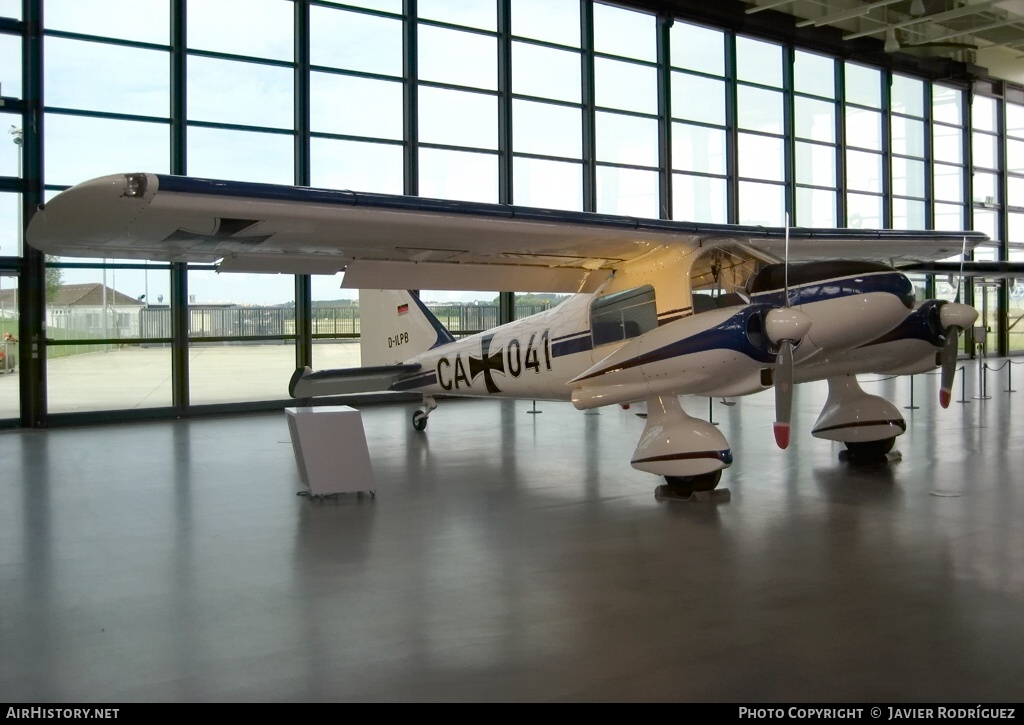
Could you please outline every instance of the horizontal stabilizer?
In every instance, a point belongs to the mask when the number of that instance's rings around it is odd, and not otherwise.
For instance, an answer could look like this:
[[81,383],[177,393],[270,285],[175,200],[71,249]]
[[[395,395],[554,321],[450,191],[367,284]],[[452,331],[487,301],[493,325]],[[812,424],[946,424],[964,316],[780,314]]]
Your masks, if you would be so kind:
[[297,368],[289,384],[289,394],[295,398],[300,398],[388,391],[392,384],[407,376],[420,370],[421,364],[416,363],[392,365],[313,371],[308,367]]

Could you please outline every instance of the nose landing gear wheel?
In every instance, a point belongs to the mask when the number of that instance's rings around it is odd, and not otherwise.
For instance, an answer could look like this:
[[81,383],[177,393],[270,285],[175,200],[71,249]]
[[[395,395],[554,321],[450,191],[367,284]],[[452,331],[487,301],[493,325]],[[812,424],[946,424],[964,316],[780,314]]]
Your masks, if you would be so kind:
[[425,430],[428,420],[428,415],[422,411],[417,410],[412,415],[412,425],[415,431],[421,432]]

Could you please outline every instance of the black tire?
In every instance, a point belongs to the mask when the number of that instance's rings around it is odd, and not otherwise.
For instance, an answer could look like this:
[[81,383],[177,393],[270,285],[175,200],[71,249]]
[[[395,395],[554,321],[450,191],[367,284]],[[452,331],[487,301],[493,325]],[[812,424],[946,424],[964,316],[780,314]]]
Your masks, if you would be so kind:
[[887,454],[893,449],[895,442],[895,437],[867,442],[844,442],[849,453],[849,458],[850,462],[859,464],[868,463],[880,463],[885,461]]
[[424,412],[416,410],[412,415],[412,425],[415,431],[421,432],[425,430],[428,420],[428,416]]
[[676,498],[688,498],[692,493],[715,490],[721,480],[722,469],[713,472],[690,477],[674,476],[665,476],[666,484],[658,488],[662,495],[669,495]]

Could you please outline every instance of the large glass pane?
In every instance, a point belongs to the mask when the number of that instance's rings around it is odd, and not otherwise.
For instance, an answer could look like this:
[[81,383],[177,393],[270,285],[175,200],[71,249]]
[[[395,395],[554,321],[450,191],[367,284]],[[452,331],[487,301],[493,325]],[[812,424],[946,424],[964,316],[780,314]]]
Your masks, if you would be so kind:
[[891,120],[891,126],[892,142],[891,149],[893,153],[923,158],[925,154],[925,122],[894,115]]
[[882,189],[881,183],[882,177],[882,155],[849,150],[846,157],[847,167],[846,171],[848,188],[859,191],[866,191],[880,193]]
[[[168,44],[169,40],[170,13],[168,0],[135,0],[128,2],[121,0],[45,0],[45,25],[48,30],[57,30],[160,44]],[[205,4],[213,4],[206,0]]]
[[725,125],[725,82],[679,72],[671,72],[671,95],[672,117],[680,119],[719,125]]
[[1006,145],[1007,159],[1007,171],[1014,173],[1024,173],[1024,141],[1020,141],[1012,139],[1007,139]]
[[726,175],[726,134],[724,129],[716,129],[673,122],[672,131],[672,169],[692,171],[721,175]]
[[785,202],[784,187],[780,185],[740,181],[739,186],[739,223],[743,224],[773,226],[783,226],[785,219]]
[[[46,328],[48,338],[56,342],[47,346],[48,408],[50,412],[72,412],[170,406],[171,402],[170,369],[170,349],[166,343],[143,343],[140,338],[169,338],[170,325],[156,325],[162,316],[169,322],[169,307],[155,300],[169,301],[169,273],[165,269],[64,269],[51,266],[47,274]],[[91,340],[111,340],[92,344]]]
[[578,0],[515,0],[512,4],[512,31],[514,36],[527,37],[575,47],[580,46],[580,31],[579,4]]
[[399,145],[316,138],[311,138],[311,184],[316,187],[353,190],[357,191],[396,194],[403,194],[403,150]]
[[286,0],[203,0],[203,2],[187,2],[187,38],[189,48],[288,61],[293,59],[293,18],[294,4]]
[[657,218],[659,214],[659,182],[657,172],[602,166],[597,167],[597,212],[638,217]]
[[497,18],[495,0],[417,0],[417,10],[420,18],[494,31],[497,27]]
[[796,97],[794,101],[795,107],[795,129],[797,137],[824,142],[831,143],[835,142],[835,105],[831,102],[821,101],[800,97]]
[[[19,332],[17,297],[18,281],[16,277],[0,276],[0,337],[5,339],[8,334],[17,339]],[[20,417],[20,388],[16,378],[7,382],[16,383],[0,385],[0,419],[10,419]],[[0,343],[0,353],[4,354],[0,362],[0,368],[17,372],[20,368],[21,347],[17,341],[8,340]]]
[[933,188],[933,193],[936,200],[961,202],[963,198],[963,168],[958,166],[951,166],[937,163],[934,167]]
[[881,151],[881,113],[852,107],[847,107],[846,116],[846,127],[847,145]]
[[512,87],[514,93],[579,103],[581,94],[581,74],[580,55],[576,52],[559,50],[518,42],[512,42]]
[[922,200],[914,200],[898,198],[893,198],[893,229],[920,230],[926,227],[926,203]]
[[782,46],[741,36],[736,36],[737,78],[744,81],[781,88],[783,80],[782,67]]
[[0,176],[21,177],[21,159],[23,136],[21,127],[22,119],[21,114],[0,113],[0,126],[3,130],[0,136]]
[[593,8],[594,20],[594,44],[597,52],[650,61],[656,61],[655,38],[655,16],[648,14],[594,2]]
[[311,62],[315,65],[390,75],[402,77],[402,20],[386,18],[314,5],[310,7],[310,50]]
[[973,201],[993,205],[998,203],[997,180],[997,174],[975,171],[973,175],[972,191],[973,197]]
[[836,188],[836,147],[803,142],[796,142],[796,183],[818,186]]
[[876,109],[881,108],[881,74],[878,70],[850,63],[845,64],[846,101]]
[[492,95],[436,88],[420,87],[420,140],[426,143],[440,143],[452,145],[473,146],[480,148],[498,148],[498,98]]
[[934,84],[932,88],[932,112],[934,121],[958,126],[962,126],[963,118],[962,108],[963,100],[963,94],[961,90]]
[[[189,304],[189,385],[190,403],[197,405],[287,398],[287,381],[294,370],[294,340],[280,340],[281,336],[294,335],[294,277],[289,275],[220,274],[202,270],[190,270],[188,274]],[[270,338],[261,340],[234,340],[241,337]]]
[[314,132],[396,139],[401,139],[403,132],[403,91],[401,83],[314,72],[310,76],[310,103],[311,127]]
[[1013,207],[1024,207],[1024,177],[1018,176],[1009,176],[1007,179],[1007,205]]
[[646,166],[657,166],[658,162],[657,120],[603,112],[597,112],[596,117],[596,147],[598,160],[603,161]]
[[781,92],[740,85],[737,90],[738,100],[738,122],[740,128],[767,133],[782,134],[784,129],[783,114],[783,96]]
[[[998,225],[998,219],[996,210],[988,210],[975,208],[972,213],[973,215],[973,229],[987,234],[993,240],[998,240],[1000,237],[997,231]],[[991,260],[996,257],[993,247],[981,247],[974,250],[974,258],[978,260],[984,259]]]
[[169,173],[169,127],[167,123],[149,123],[71,116],[47,113],[45,123],[45,178],[49,184],[70,185],[108,174],[135,171]]
[[189,120],[282,128],[291,128],[293,123],[292,94],[293,72],[289,69],[259,64],[191,56],[188,61],[188,91],[187,96]]
[[974,96],[972,102],[971,111],[972,115],[971,120],[973,130],[989,131],[993,133],[997,131],[997,103],[996,99],[982,96]]
[[517,152],[577,158],[582,156],[582,114],[581,109],[528,101],[517,100],[513,102],[513,150]]
[[727,224],[727,187],[725,179],[681,174],[673,174],[673,219],[688,221]]
[[418,29],[418,72],[421,80],[438,82],[494,90],[497,86],[497,40],[493,37],[474,33],[422,25]]
[[293,139],[290,134],[279,134],[190,127],[188,131],[188,171],[189,175],[225,179],[282,184],[292,184],[294,180],[294,159]]
[[22,252],[21,239],[22,218],[21,195],[13,193],[0,193],[0,256],[20,256]]
[[169,56],[167,52],[146,50],[102,43],[77,41],[47,36],[45,40],[46,61],[44,68],[47,106],[128,114],[167,117],[169,113]]
[[924,116],[924,84],[922,80],[894,74],[891,83],[891,110],[896,113],[912,116],[920,118]]
[[513,161],[513,203],[517,205],[535,207],[579,211],[583,210],[582,187],[582,164],[517,157]]
[[794,53],[794,88],[797,92],[810,94],[831,99],[835,98],[835,59],[798,50]]
[[21,96],[22,71],[21,66],[21,37],[14,35],[0,34],[0,90],[4,96],[17,98]]
[[0,17],[9,17],[17,20],[21,20],[21,16],[22,4],[21,0],[0,0]]
[[999,169],[998,158],[997,136],[978,132],[972,134],[972,158],[974,166],[989,169]]
[[419,87],[419,136],[421,142],[492,149],[497,149],[497,97],[490,95],[427,87]]
[[419,159],[420,174],[419,183],[420,196],[426,197],[498,203],[498,163],[497,156],[492,154],[452,151],[426,148],[420,150]]
[[835,191],[796,187],[796,224],[800,226],[819,228],[833,228],[837,227],[836,210],[836,203],[837,195]]
[[936,203],[934,212],[935,218],[935,229],[947,231],[959,231],[964,229],[964,210],[962,205],[956,204],[952,204]]
[[933,151],[936,161],[941,161],[959,164],[963,159],[963,129],[939,125],[935,124],[933,128]]
[[595,59],[595,98],[597,106],[645,113],[656,114],[658,109],[657,96],[657,76],[655,68],[622,61],[600,58]]
[[766,180],[780,181],[784,180],[784,143],[782,138],[740,133],[738,137],[738,149],[739,175],[744,178],[752,178]]
[[899,157],[892,157],[892,192],[897,195],[923,198],[925,194],[925,165],[923,161]]
[[846,227],[864,229],[878,229],[882,227],[882,200],[880,196],[851,193],[847,195],[847,220]]
[[670,29],[671,61],[672,66],[720,76],[724,76],[724,44],[725,34],[720,31],[689,24],[676,20]]
[[1024,138],[1024,106],[1011,103],[1007,103],[1005,107],[1006,111],[1006,132],[1008,136],[1020,138]]

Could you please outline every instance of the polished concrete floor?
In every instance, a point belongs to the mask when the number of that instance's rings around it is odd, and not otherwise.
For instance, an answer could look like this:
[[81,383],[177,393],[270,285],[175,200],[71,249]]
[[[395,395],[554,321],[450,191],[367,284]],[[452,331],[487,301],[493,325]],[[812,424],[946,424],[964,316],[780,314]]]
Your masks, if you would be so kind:
[[[0,702],[296,701],[385,702],[423,701],[1020,702],[1024,695],[1024,429],[1019,421],[1024,393],[1006,393],[1006,370],[987,374],[990,400],[980,401],[977,373],[967,368],[963,403],[938,410],[935,376],[917,376],[900,463],[857,470],[837,461],[838,446],[808,436],[826,390],[820,383],[798,387],[791,449],[781,452],[772,444],[772,393],[741,399],[732,407],[684,397],[690,414],[719,421],[737,457],[720,485],[733,494],[727,503],[657,501],[656,479],[627,464],[644,422],[631,411],[610,408],[589,416],[565,404],[522,401],[444,401],[423,435],[411,431],[408,406],[364,408],[363,417],[376,477],[376,496],[346,494],[322,501],[303,496],[283,414],[0,433]],[[909,406],[910,379],[864,381],[865,389]]]

